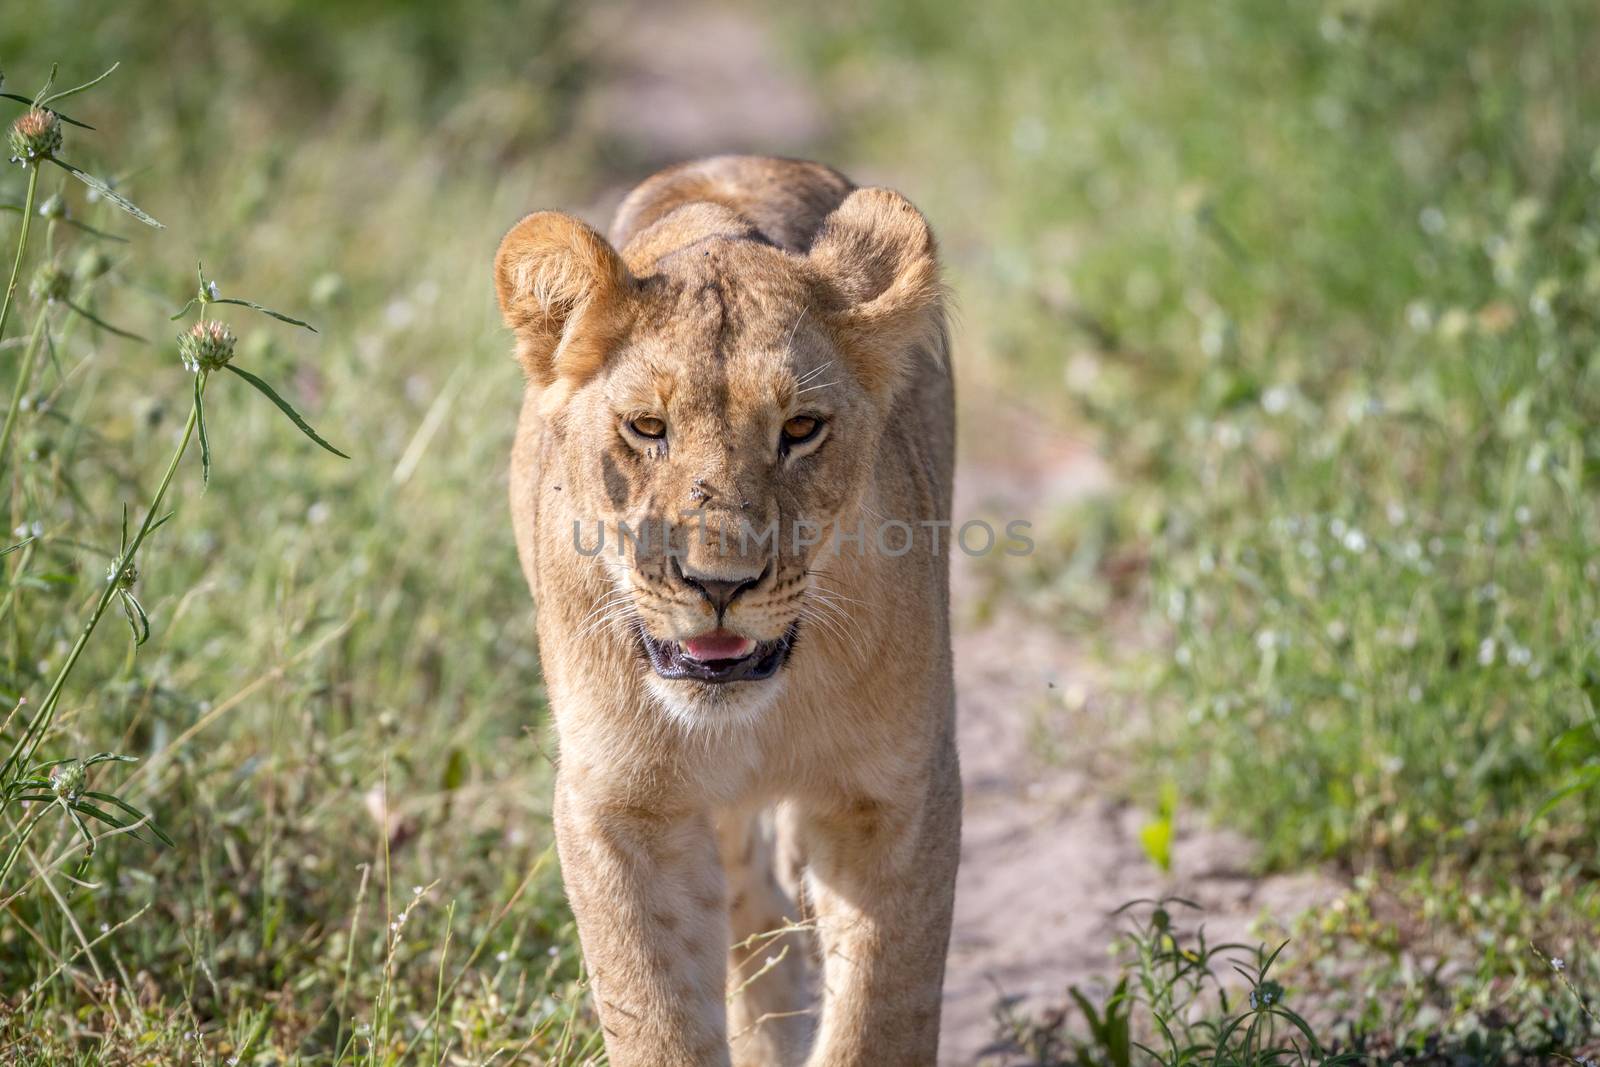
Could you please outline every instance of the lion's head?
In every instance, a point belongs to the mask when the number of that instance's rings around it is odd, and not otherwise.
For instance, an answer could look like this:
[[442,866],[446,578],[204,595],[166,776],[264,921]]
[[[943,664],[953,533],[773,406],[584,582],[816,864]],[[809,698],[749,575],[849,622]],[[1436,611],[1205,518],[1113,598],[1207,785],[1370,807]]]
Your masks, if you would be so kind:
[[827,627],[830,595],[821,580],[840,522],[858,515],[896,391],[918,348],[935,342],[943,324],[934,240],[922,216],[898,193],[869,187],[849,194],[824,220],[805,250],[779,248],[729,207],[701,202],[680,207],[640,232],[620,252],[587,225],[567,215],[546,211],[525,217],[503,238],[494,267],[500,306],[518,339],[518,354],[538,403],[565,507],[579,517],[571,551],[594,554],[612,592],[593,606],[590,639],[620,623],[654,669],[653,688],[671,711],[699,714],[713,707],[749,710],[771,698],[802,626]]

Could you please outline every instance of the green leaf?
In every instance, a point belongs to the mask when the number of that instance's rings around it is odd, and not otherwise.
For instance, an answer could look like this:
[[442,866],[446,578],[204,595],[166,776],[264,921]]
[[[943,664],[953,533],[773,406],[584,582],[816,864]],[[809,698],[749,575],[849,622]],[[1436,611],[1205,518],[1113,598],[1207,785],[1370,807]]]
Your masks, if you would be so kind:
[[67,224],[94,237],[118,243],[129,243],[127,238],[101,230],[69,217],[62,220]]
[[66,812],[85,842],[85,858],[92,856],[94,851],[94,838],[92,834],[84,823],[77,810],[78,805],[69,803],[63,800],[60,805]]
[[1547,798],[1525,823],[1522,832],[1525,836],[1531,832],[1533,824],[1554,810],[1570,797],[1600,785],[1600,765],[1591,765],[1580,770],[1574,777]]
[[[147,817],[142,813],[137,813],[137,818],[130,821],[125,821],[94,805],[79,800],[73,803],[73,809],[118,829],[127,830],[133,836],[141,839],[140,830],[149,829],[165,844],[171,845],[171,839],[151,822],[147,821],[141,826],[137,823]],[[109,794],[94,794],[97,799],[106,800]],[[117,801],[120,807],[136,812],[138,811]],[[85,796],[92,795],[85,792]]]
[[1176,788],[1169,782],[1163,785],[1157,815],[1139,830],[1138,839],[1148,858],[1163,872],[1169,871],[1171,867],[1171,852],[1175,831],[1175,818],[1177,802]]
[[197,373],[194,377],[194,403],[202,463],[203,487],[208,486],[211,467],[211,456],[203,409],[202,377]]
[[[90,130],[95,130],[93,126],[75,119],[51,107],[49,110],[55,113],[61,121],[79,128]],[[33,99],[19,94],[7,92],[0,92],[1,97],[33,106]]]
[[121,590],[119,594],[123,610],[132,630],[136,646],[142,646],[150,638],[150,626],[147,614],[135,596],[127,590]]
[[1553,740],[1548,747],[1547,752],[1551,759],[1562,762],[1579,762],[1600,754],[1600,731],[1592,723],[1584,723],[1564,731]]
[[47,105],[54,101],[66,98],[88,89],[109,77],[120,66],[120,62],[114,62],[111,67],[94,79],[70,89],[55,93],[45,97],[39,102],[39,106]]
[[308,323],[247,300],[232,298],[215,297],[209,300],[208,303],[231,304],[245,307],[262,313],[286,323],[304,328],[314,333],[319,332]]
[[112,762],[135,763],[139,761],[137,757],[116,753],[106,752],[100,752],[89,757],[83,761],[85,767],[91,767],[103,762]]
[[165,228],[163,225],[112,188],[100,178],[89,174],[59,158],[51,157],[51,161],[74,176],[83,183],[140,221],[155,228]]
[[347,454],[332,446],[312,429],[297,412],[264,381],[258,377],[230,363],[225,367],[248,382],[275,404],[298,428],[312,440],[327,451],[346,459],[350,458]]
[[466,759],[460,747],[453,747],[450,751],[441,778],[441,786],[444,791],[449,792],[456,790],[464,783],[466,775]]
[[[144,820],[148,818],[146,814],[134,806],[111,794],[98,791],[85,791],[82,795],[102,802],[113,805],[131,815],[137,820]],[[175,847],[175,842],[157,825],[153,819],[149,819],[146,824],[151,831],[165,844]]]
[[69,309],[98,327],[125,339],[143,343],[148,343],[147,339],[139,335],[112,325],[74,302],[69,300],[64,302]]
[[36,95],[28,101],[30,107],[40,107],[44,99],[52,88],[59,69],[59,63],[52,63],[50,71],[44,84]]

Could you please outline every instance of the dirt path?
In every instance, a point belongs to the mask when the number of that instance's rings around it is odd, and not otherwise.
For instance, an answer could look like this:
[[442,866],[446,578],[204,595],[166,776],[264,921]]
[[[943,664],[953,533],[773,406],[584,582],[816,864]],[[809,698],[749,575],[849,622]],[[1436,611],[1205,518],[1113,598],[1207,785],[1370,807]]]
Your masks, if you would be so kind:
[[[1016,621],[1026,614],[999,610],[986,626],[961,625],[961,606],[980,594],[973,562],[957,554],[953,574],[958,623],[955,639],[959,732],[965,791],[962,859],[945,993],[941,1062],[970,1066],[993,1037],[992,1012],[999,995],[1020,996],[1036,1009],[1062,1004],[1067,988],[1106,975],[1112,962],[1107,953],[1118,927],[1114,912],[1130,900],[1176,894],[1200,904],[1211,941],[1248,939],[1253,921],[1265,912],[1284,920],[1333,895],[1338,885],[1318,871],[1263,879],[1250,876],[1251,844],[1236,835],[1179,824],[1170,872],[1164,874],[1147,858],[1137,835],[1147,817],[1104,791],[1095,771],[1107,759],[1097,663],[1092,653],[1048,625]],[[957,471],[957,521],[977,514],[1043,520],[1050,512],[1106,485],[1107,474],[1092,452],[1070,439],[1034,428],[1027,438],[985,442],[993,461],[969,456]],[[1039,423],[981,408],[967,417],[995,429]],[[1043,723],[1052,751],[1047,759],[1038,752]]]
[[[1039,1008],[1060,1004],[1068,986],[1107,973],[1115,908],[1134,898],[1178,893],[1203,905],[1212,939],[1242,937],[1262,911],[1286,919],[1335,891],[1334,883],[1314,873],[1262,880],[1247,876],[1250,847],[1234,835],[1180,827],[1170,875],[1153,867],[1137,841],[1142,815],[1107,795],[1094,770],[1105,749],[1096,696],[1099,687],[1093,655],[1054,628],[1002,607],[985,626],[958,625],[955,642],[960,738],[966,794],[963,851],[945,996],[942,1063],[972,1065],[991,1036],[990,1013],[999,994],[1020,995]],[[600,14],[591,33],[601,42],[601,85],[584,113],[640,174],[661,163],[719,151],[757,151],[806,156],[827,128],[827,109],[791,69],[767,27],[746,10],[715,4],[657,5],[641,3]],[[1038,519],[1106,483],[1105,469],[1083,445],[1017,416],[999,396],[974,400],[968,389],[963,425],[985,427],[982,454],[968,446],[957,480],[957,521],[982,514]],[[970,561],[957,554],[954,575],[958,623],[981,587]],[[1033,751],[1039,722],[1048,722],[1062,750],[1046,760]],[[621,184],[597,205],[598,217],[627,191]]]

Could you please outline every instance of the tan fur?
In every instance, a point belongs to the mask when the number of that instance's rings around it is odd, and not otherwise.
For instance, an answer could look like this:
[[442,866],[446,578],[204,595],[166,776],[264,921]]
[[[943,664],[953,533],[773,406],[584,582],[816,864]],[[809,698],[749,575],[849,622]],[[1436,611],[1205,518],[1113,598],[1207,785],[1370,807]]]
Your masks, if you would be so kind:
[[[671,168],[646,181],[622,204],[609,243],[575,218],[548,212],[528,216],[505,237],[494,264],[498,295],[528,380],[512,463],[511,505],[519,554],[537,605],[540,650],[561,746],[555,805],[557,845],[614,1067],[805,1063],[814,1067],[924,1067],[936,1061],[939,1005],[959,843],[960,786],[954,746],[947,579],[950,532],[919,525],[949,519],[954,423],[936,250],[924,219],[899,193],[853,187],[833,169],[799,161],[726,156]],[[760,582],[731,603],[722,626],[758,641],[776,640],[799,620],[789,663],[771,679],[717,684],[661,678],[644,659],[638,633],[679,641],[714,628],[714,608],[678,575]],[[597,530],[699,507],[701,537],[680,539],[676,564],[657,543],[584,555]],[[821,444],[781,454],[778,428],[798,413],[825,419]],[[801,518],[869,540],[803,545],[791,536]],[[886,519],[907,524],[913,550],[889,555],[872,538]],[[817,931],[809,946],[794,933],[730,949],[754,935],[802,918]],[[715,543],[744,524],[779,529],[775,544]],[[647,414],[668,424],[665,445],[632,436],[626,421]]]

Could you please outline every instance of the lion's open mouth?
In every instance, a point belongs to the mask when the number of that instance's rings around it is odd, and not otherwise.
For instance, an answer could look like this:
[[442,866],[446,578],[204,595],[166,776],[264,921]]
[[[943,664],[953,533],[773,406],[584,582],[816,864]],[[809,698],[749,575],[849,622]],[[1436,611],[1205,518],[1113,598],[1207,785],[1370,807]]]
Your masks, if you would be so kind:
[[[641,631],[640,638],[643,649],[656,673],[666,679],[719,683],[762,680],[772,676],[787,662],[799,626],[797,622],[780,639],[756,643],[698,639],[685,643],[658,640]],[[713,658],[725,651],[741,652],[728,658]],[[707,658],[696,658],[691,647]]]

